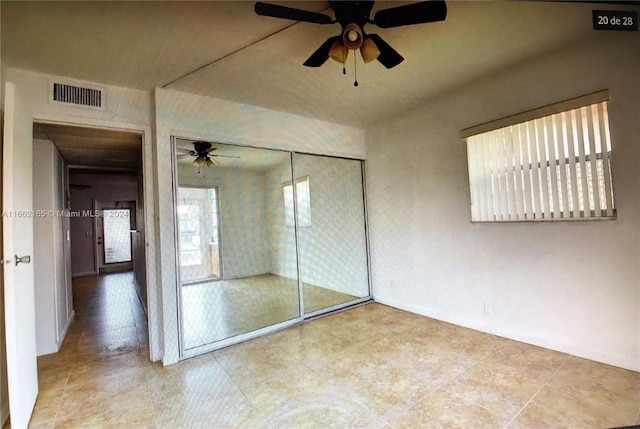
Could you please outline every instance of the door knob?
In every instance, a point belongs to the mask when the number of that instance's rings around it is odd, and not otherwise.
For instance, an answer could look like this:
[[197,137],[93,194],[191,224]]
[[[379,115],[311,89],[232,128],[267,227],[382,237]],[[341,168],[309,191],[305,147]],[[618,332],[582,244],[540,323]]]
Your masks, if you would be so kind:
[[19,263],[23,263],[27,264],[31,262],[31,258],[30,255],[26,255],[21,257],[18,257],[18,255],[14,255],[15,263],[16,267]]

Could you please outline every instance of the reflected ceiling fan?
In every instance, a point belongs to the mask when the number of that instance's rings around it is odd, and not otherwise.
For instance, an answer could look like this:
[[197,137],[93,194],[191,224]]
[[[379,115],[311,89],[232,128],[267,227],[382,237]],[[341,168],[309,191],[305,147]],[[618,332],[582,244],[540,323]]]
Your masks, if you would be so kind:
[[342,28],[341,34],[327,39],[303,64],[309,67],[320,67],[330,58],[344,64],[348,56],[349,50],[359,49],[365,64],[376,59],[388,69],[396,66],[405,59],[377,34],[367,34],[364,30],[364,26],[369,23],[384,29],[402,26],[442,21],[446,18],[447,10],[445,1],[437,0],[419,2],[385,9],[377,11],[371,20],[370,15],[375,1],[328,1],[335,15],[335,20],[326,14],[308,11],[268,3],[256,2],[254,9],[258,15],[273,17],[319,24],[330,24],[339,23]]
[[178,154],[178,158],[182,158],[190,156],[195,158],[193,164],[198,167],[206,166],[207,167],[215,165],[217,163],[212,158],[220,157],[229,158],[239,158],[238,156],[234,156],[214,154],[211,153],[218,149],[210,143],[202,141],[193,142],[194,149],[192,150],[181,148],[177,148],[177,150],[183,152]]

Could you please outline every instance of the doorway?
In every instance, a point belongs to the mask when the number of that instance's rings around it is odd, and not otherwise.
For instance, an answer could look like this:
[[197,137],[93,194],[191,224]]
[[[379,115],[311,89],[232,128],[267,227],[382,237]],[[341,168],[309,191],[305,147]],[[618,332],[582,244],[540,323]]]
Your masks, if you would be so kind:
[[[113,272],[129,272],[139,301],[146,313],[147,290],[144,236],[145,226],[142,165],[142,133],[53,123],[35,122],[33,126],[34,152],[34,196],[41,190],[43,195],[53,192],[53,206],[41,208],[51,215],[34,220],[34,230],[48,223],[55,224],[53,240],[34,239],[34,253],[40,256],[33,259],[36,278],[40,271],[42,281],[36,281],[36,328],[38,332],[38,355],[58,352],[75,317],[74,303],[78,297],[73,294],[79,290],[71,287],[72,280]],[[51,283],[44,271],[51,257],[63,273],[64,281]],[[48,335],[55,339],[51,346],[42,349],[40,345]],[[52,286],[55,290],[53,302],[42,298],[50,295],[48,291]],[[52,324],[45,317],[51,313],[54,319]],[[34,204],[42,199],[34,197]],[[54,167],[48,169],[50,162]]]

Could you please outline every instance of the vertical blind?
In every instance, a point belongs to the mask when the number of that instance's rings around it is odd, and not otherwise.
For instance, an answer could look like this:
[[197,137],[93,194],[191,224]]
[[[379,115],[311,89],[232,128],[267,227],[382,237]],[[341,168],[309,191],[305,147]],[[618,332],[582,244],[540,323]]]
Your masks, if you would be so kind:
[[520,221],[571,220],[616,217],[612,180],[611,164],[612,154],[608,123],[607,100],[516,123],[466,137],[470,184],[472,221]]

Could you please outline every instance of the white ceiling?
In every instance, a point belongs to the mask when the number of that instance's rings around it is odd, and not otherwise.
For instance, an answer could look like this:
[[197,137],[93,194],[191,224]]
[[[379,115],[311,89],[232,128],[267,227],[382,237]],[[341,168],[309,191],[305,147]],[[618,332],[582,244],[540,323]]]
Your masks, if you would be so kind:
[[[357,67],[359,86],[353,87],[353,61],[347,61],[347,76],[342,75],[342,66],[330,60],[323,67],[315,69],[301,66],[305,59],[327,38],[340,33],[338,24],[323,26],[258,16],[253,11],[254,2],[153,2],[38,2],[1,0],[1,56],[6,66],[127,87],[149,90],[155,87],[164,87],[308,116],[353,126],[362,127],[401,112],[447,90],[520,63],[562,45],[570,44],[593,35],[591,10],[603,5],[575,3],[449,1],[447,21],[390,29],[378,29],[369,23],[366,30],[377,33],[405,57],[404,62],[389,71],[377,62],[364,65],[359,57]],[[331,12],[327,2],[276,2],[310,10]],[[377,2],[373,10],[396,6],[398,2]],[[607,8],[635,8],[639,6],[609,4]]]
[[[144,90],[162,87],[240,102],[360,127],[393,115],[451,88],[593,34],[591,12],[597,5],[578,3],[448,1],[448,18],[443,22],[380,30],[368,23],[366,30],[376,32],[405,57],[405,62],[388,71],[377,61],[366,65],[358,58],[358,88],[353,87],[353,61],[347,61],[347,76],[342,76],[342,66],[330,60],[323,67],[315,69],[301,66],[305,59],[327,38],[339,33],[339,25],[319,25],[258,16],[253,11],[253,2],[244,1],[162,2],[149,1],[137,2],[15,2],[3,0],[0,4],[2,17],[2,58],[7,66]],[[309,10],[331,12],[327,2],[275,2]],[[395,6],[399,2],[376,2],[374,10]],[[626,8],[630,6],[608,5],[608,8]]]
[[33,130],[33,136],[37,139],[44,139],[52,141],[58,149],[63,158],[72,166],[95,167],[102,169],[126,169],[137,170],[142,156],[142,135],[138,133],[115,130],[88,128],[55,124],[34,123]]

